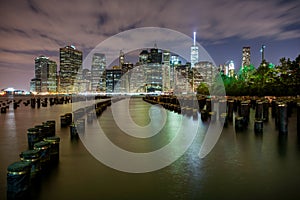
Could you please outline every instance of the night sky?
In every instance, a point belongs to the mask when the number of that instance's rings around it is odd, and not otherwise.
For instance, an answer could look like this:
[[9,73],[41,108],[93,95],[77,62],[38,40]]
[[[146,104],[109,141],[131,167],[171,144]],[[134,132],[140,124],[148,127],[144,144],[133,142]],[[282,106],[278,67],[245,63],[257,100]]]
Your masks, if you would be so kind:
[[260,54],[259,50],[262,44],[266,44],[266,51],[265,56],[268,61],[277,64],[280,58],[285,57],[295,59],[300,53],[300,0],[278,0],[157,0],[84,0],[45,0],[41,1],[29,0],[1,0],[0,7],[0,89],[10,87],[29,90],[29,82],[34,76],[34,58],[40,55],[45,55],[58,62],[59,54],[59,48],[68,45],[74,45],[86,55],[102,41],[120,32],[136,28],[147,27],[159,27],[175,30],[192,37],[193,31],[197,31],[197,42],[203,46],[213,59],[217,65],[224,63],[229,60],[233,60],[238,68],[241,64],[242,46],[251,46],[251,62],[257,67],[260,62]]

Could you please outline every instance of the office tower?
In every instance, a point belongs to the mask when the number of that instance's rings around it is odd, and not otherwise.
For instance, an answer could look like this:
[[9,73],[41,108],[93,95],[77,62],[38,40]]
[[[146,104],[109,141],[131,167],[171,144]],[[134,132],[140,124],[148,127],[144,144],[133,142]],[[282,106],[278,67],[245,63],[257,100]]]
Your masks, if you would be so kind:
[[148,59],[150,63],[157,63],[161,64],[162,62],[162,53],[160,49],[158,49],[156,44],[155,43],[154,48],[150,49],[150,51],[148,55]]
[[115,68],[111,69],[106,69],[106,92],[109,93],[117,92],[121,92],[123,91],[122,85],[120,82],[122,75],[122,70],[120,69]]
[[129,63],[125,62],[121,67],[122,73],[122,86],[125,90],[126,92],[130,92],[131,88],[130,90],[131,75],[130,71],[132,70],[134,66],[133,63]]
[[[196,71],[199,73],[199,77],[202,79],[196,82],[203,82],[207,84],[208,85],[212,85],[214,78],[217,73],[217,71],[213,64],[214,63],[212,63],[208,61],[203,61],[196,63],[195,66]],[[195,89],[197,86],[198,85],[195,85]]]
[[106,63],[106,59],[105,54],[99,53],[95,53],[92,58],[91,75],[91,90],[95,92],[105,92],[106,90],[106,79],[105,75]]
[[125,62],[125,56],[123,51],[121,50],[120,49],[119,62],[119,66],[122,67]]
[[43,56],[40,56],[35,58],[35,78],[31,80],[31,91],[38,92],[57,92],[57,66],[56,62],[51,60],[47,57]]
[[149,54],[147,50],[143,50],[139,55],[139,63],[142,64],[147,64],[148,62],[148,54]]
[[88,69],[83,69],[82,72],[82,79],[91,81],[92,77],[91,71]]
[[35,92],[37,93],[41,92],[41,79],[33,78],[35,79],[31,79],[30,84],[30,92]]
[[162,92],[163,90],[163,75],[162,64],[158,63],[149,63],[146,65],[144,65],[145,89],[146,92]]
[[219,66],[219,70],[222,74],[227,76],[230,77],[234,77],[235,71],[235,66],[233,60],[228,60],[226,63]]
[[199,57],[198,52],[198,46],[196,44],[196,32],[194,32],[193,39],[193,44],[191,48],[191,66],[192,68],[195,67],[195,64],[198,63],[198,55]]
[[228,66],[225,64],[220,64],[219,66],[219,70],[220,74],[222,74],[228,76]]
[[171,59],[170,52],[168,51],[164,51],[163,54],[163,91],[167,92],[168,91],[171,89],[170,80],[170,69]]
[[230,77],[234,77],[235,73],[235,66],[233,61],[231,59],[228,64],[225,66],[229,66],[227,67],[228,69],[228,74],[226,74]]
[[[130,70],[127,74],[128,74],[128,77],[130,77],[129,86],[127,91],[133,93],[141,92],[145,92],[145,74],[144,69],[147,64],[143,64],[137,63],[134,67],[134,68]],[[122,78],[123,80],[123,77]]]
[[88,91],[91,91],[91,73],[89,69],[84,69],[80,68],[77,73],[76,78],[74,81],[73,86],[73,92],[76,93],[84,93]]
[[242,68],[245,66],[249,66],[250,64],[250,47],[243,47],[242,58]]
[[77,74],[82,65],[82,52],[78,50],[73,46],[71,45],[72,46],[68,46],[61,48],[60,49],[60,92],[70,93],[75,91],[74,87],[74,83],[77,77]]
[[171,55],[170,64],[170,86],[173,91],[175,87],[176,77],[176,66],[180,65],[181,63],[179,59],[179,56],[177,55]]
[[179,93],[185,93],[188,91],[189,83],[189,79],[188,77],[190,69],[191,66],[188,64],[182,64],[184,65],[179,64],[177,65],[176,65],[174,69],[175,69],[174,74],[174,87],[173,89],[174,93],[178,94]]

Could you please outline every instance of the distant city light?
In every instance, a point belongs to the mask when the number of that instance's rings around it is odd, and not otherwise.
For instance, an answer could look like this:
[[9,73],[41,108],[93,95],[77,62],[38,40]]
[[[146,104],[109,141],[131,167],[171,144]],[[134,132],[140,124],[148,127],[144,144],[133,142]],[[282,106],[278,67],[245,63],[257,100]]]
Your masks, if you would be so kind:
[[232,60],[230,61],[228,67],[229,65],[229,70],[234,70],[235,69],[234,62]]
[[10,87],[8,88],[7,88],[3,91],[10,92],[14,92],[16,90],[14,88]]

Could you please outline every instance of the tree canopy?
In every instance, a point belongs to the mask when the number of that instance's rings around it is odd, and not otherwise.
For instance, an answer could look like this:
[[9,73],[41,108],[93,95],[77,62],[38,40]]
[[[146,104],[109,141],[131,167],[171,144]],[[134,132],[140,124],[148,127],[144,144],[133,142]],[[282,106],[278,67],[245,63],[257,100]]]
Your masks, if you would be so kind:
[[281,57],[279,65],[275,66],[271,64],[264,60],[256,70],[253,65],[241,67],[236,77],[229,77],[223,74],[221,74],[226,91],[227,95],[241,96],[246,95],[266,96],[269,95],[279,96],[296,95],[300,95],[300,53],[297,58],[292,61],[290,59],[282,58]]

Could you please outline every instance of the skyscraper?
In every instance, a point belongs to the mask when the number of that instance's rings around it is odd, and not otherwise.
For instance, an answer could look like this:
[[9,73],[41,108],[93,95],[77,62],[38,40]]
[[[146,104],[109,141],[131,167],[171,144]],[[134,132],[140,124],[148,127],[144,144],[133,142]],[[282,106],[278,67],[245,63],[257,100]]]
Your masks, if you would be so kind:
[[122,67],[122,66],[125,62],[125,56],[123,51],[121,50],[120,49],[119,62],[119,66]]
[[163,54],[163,91],[167,91],[171,89],[170,80],[170,68],[171,60],[171,56],[169,51],[164,51]]
[[77,77],[77,74],[82,65],[82,52],[78,50],[73,46],[71,45],[72,46],[68,46],[61,48],[60,49],[60,92],[68,92],[66,93],[74,92],[74,82]]
[[105,54],[99,53],[95,53],[93,56],[92,60],[91,73],[91,87],[92,91],[105,92],[106,90],[106,79],[105,75],[106,63],[106,59]]
[[194,32],[193,39],[193,45],[191,47],[191,65],[192,69],[194,67],[197,62],[198,64],[198,55],[199,57],[198,52],[198,46],[196,44],[196,32]]
[[[198,82],[203,82],[207,84],[208,85],[212,85],[214,78],[218,71],[214,66],[212,62],[208,61],[201,61],[197,63],[196,62],[195,68],[198,74],[199,73],[200,78]],[[195,88],[197,88],[199,86],[195,84]],[[195,82],[197,82],[196,79]]]
[[148,62],[148,56],[149,54],[147,50],[143,50],[139,55],[139,63],[142,64],[147,64]]
[[121,83],[119,82],[122,76],[122,70],[120,69],[106,69],[106,92],[109,93],[118,92],[122,92],[122,88],[123,90]]
[[242,67],[247,66],[251,65],[250,64],[250,47],[243,47],[242,58]]
[[[147,50],[143,50],[139,55],[139,62],[140,66],[138,66],[138,68],[142,68],[144,72],[144,79],[142,80],[144,83],[145,91],[148,92],[163,91],[163,84],[165,76],[165,71],[164,73],[162,63],[163,57],[162,50],[157,48],[157,46],[155,43],[154,48],[151,48],[149,52]],[[168,53],[166,51],[166,55],[165,58],[167,63],[167,60],[170,60],[170,55],[168,59],[167,57]]]
[[35,58],[35,78],[30,81],[32,81],[31,86],[31,91],[38,92],[57,92],[57,66],[56,62],[51,60],[47,57],[46,57],[42,55],[40,56]]
[[162,53],[160,49],[158,49],[156,44],[155,43],[154,48],[150,49],[150,51],[148,55],[149,62],[152,63],[156,63],[161,64],[162,62]]

